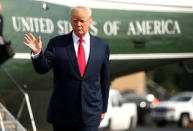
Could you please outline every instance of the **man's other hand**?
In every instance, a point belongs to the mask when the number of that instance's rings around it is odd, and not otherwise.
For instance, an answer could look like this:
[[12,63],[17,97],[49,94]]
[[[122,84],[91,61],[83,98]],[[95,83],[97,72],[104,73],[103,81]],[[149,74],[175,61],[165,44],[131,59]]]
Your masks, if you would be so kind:
[[105,114],[105,113],[103,113],[102,112],[100,121],[101,123],[104,118]]

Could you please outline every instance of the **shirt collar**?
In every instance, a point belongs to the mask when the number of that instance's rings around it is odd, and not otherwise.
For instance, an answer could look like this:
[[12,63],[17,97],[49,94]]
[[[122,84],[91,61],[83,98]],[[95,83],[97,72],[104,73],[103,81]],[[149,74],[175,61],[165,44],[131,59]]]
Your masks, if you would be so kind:
[[[83,38],[84,42],[84,43],[89,44],[90,38],[90,36],[88,32],[87,33]],[[78,43],[78,42],[80,38],[73,32],[72,35],[73,35],[73,39],[74,43]]]

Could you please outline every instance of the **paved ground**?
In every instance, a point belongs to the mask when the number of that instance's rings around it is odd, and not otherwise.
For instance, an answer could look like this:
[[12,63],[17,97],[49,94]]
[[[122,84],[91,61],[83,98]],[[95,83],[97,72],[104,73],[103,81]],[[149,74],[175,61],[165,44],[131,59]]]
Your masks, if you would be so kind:
[[193,127],[191,128],[185,128],[187,129],[180,128],[176,126],[170,127],[165,127],[161,128],[151,127],[150,127],[141,126],[137,127],[135,131],[193,131]]
[[[193,131],[193,127],[184,129],[185,128],[179,128],[178,126],[174,125],[168,125],[170,126],[163,127],[159,127],[145,126],[137,126],[137,128],[133,131]],[[111,131],[109,130],[98,130],[101,131]]]

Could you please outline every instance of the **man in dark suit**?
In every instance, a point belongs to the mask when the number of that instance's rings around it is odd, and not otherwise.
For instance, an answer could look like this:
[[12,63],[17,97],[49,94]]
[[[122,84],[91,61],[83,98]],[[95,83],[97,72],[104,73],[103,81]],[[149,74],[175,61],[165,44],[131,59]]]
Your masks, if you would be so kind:
[[65,35],[57,36],[49,41],[48,45],[44,53],[42,51],[42,45],[40,36],[36,39],[31,33],[25,35],[24,39],[25,39],[24,45],[31,49],[32,53],[32,61],[35,69],[38,73],[42,74],[47,72],[53,67],[54,81],[54,88],[49,105],[47,117],[48,122],[53,124],[54,131],[97,131],[101,120],[102,120],[107,109],[109,90],[109,47],[107,43],[101,39],[90,34],[88,30],[91,25],[92,21],[91,10],[85,7],[79,6],[72,8],[70,16],[72,17],[70,19],[73,31],[70,33]]

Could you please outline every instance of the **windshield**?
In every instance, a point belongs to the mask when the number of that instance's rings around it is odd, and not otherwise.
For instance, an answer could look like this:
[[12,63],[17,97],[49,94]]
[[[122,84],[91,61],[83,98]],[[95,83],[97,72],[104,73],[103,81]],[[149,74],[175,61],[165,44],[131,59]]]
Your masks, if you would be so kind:
[[191,96],[186,96],[178,95],[173,97],[169,100],[174,101],[183,101],[181,102],[185,101],[189,101],[191,98]]

